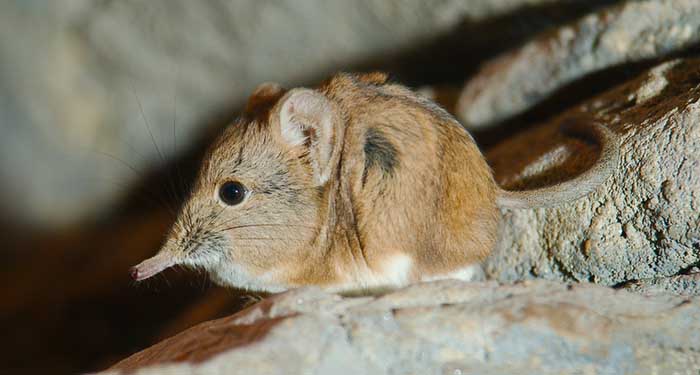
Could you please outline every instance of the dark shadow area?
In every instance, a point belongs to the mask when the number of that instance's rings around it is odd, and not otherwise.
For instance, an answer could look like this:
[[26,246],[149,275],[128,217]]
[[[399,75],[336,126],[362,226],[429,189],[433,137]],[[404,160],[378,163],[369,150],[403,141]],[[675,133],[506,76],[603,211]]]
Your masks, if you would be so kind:
[[522,45],[535,36],[561,25],[574,21],[584,15],[595,11],[600,8],[620,3],[620,0],[592,0],[588,1],[569,1],[562,4],[553,3],[534,6],[526,6],[513,12],[479,22],[465,20],[453,30],[443,35],[410,48],[380,61],[370,61],[358,66],[358,70],[378,69],[392,72],[397,81],[415,87],[426,85],[461,84],[476,72],[480,64],[506,51]]
[[560,88],[554,92],[546,99],[521,114],[508,119],[487,129],[471,132],[482,149],[488,149],[506,138],[527,130],[538,123],[544,122],[568,109],[580,104],[638,76],[645,71],[663,62],[677,58],[692,57],[700,54],[700,45],[696,45],[680,53],[667,55],[661,58],[647,60],[610,67],[593,73]]
[[146,173],[121,202],[113,207],[109,215],[79,226],[46,232],[13,227],[10,218],[0,221],[7,236],[1,269],[4,288],[0,290],[0,319],[3,325],[5,343],[0,374],[75,373],[102,369],[129,355],[199,322],[227,315],[238,310],[248,300],[237,291],[224,289],[213,285],[205,275],[193,270],[174,269],[138,284],[129,279],[129,268],[157,251],[193,181],[206,148],[221,128],[233,118],[233,111],[223,112],[207,122],[204,133],[184,155],[162,167]]

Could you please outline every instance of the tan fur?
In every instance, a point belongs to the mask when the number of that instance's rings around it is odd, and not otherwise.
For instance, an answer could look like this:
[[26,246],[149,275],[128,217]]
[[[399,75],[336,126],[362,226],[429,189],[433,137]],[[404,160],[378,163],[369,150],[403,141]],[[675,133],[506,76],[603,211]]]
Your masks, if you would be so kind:
[[[362,75],[338,74],[315,89],[296,89],[286,92],[275,84],[263,84],[251,97],[241,120],[229,127],[210,150],[193,191],[160,254],[135,268],[136,279],[146,278],[175,263],[204,268],[219,284],[258,290],[277,291],[304,285],[316,285],[335,290],[371,289],[462,274],[489,254],[497,238],[499,215],[497,201],[519,202],[520,195],[507,195],[495,184],[491,170],[471,137],[454,118],[433,103],[402,86],[388,83],[383,72]],[[239,206],[227,206],[218,200],[218,188],[227,181],[241,181],[251,192]]]

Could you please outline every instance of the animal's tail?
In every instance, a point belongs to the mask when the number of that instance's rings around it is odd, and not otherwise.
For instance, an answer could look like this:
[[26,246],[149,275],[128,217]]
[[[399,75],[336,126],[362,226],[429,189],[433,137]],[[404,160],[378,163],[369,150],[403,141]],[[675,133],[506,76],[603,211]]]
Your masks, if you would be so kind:
[[601,146],[601,152],[598,160],[593,167],[575,178],[555,185],[542,188],[524,191],[508,191],[500,189],[496,200],[498,206],[504,208],[532,208],[552,206],[576,200],[588,194],[600,185],[609,177],[616,165],[619,157],[619,138],[605,126],[597,122],[589,122],[585,120],[575,118],[563,124],[562,129],[565,133],[576,135],[586,138],[591,138]]

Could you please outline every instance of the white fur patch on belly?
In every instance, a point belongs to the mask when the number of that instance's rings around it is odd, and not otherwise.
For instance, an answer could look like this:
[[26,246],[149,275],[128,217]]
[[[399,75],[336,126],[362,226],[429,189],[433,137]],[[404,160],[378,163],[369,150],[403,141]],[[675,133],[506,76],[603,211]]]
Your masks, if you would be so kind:
[[484,274],[480,264],[477,263],[466,267],[451,273],[443,275],[421,277],[422,281],[431,281],[451,279],[455,279],[465,281],[476,281],[480,280],[484,278]]
[[394,256],[384,267],[383,277],[389,285],[404,285],[408,283],[413,264],[413,259],[405,254],[399,254],[401,255]]
[[358,289],[368,289],[386,287],[398,287],[407,285],[410,281],[410,277],[413,266],[413,259],[407,255],[403,254],[399,254],[394,256],[383,262],[382,269],[378,270],[365,269],[356,274],[356,279],[349,285],[342,285],[337,287],[337,289],[347,290]]

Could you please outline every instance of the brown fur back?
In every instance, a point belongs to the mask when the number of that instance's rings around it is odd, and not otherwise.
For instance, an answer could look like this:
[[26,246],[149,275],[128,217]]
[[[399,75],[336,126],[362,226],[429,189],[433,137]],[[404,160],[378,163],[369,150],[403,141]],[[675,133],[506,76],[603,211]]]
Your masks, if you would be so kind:
[[340,74],[318,89],[336,103],[343,113],[346,126],[345,142],[339,175],[341,190],[347,191],[350,202],[342,216],[345,221],[355,223],[359,248],[350,251],[373,271],[382,273],[396,257],[407,256],[413,260],[410,279],[417,280],[426,275],[436,276],[449,274],[484,259],[494,245],[498,222],[498,212],[495,204],[496,188],[491,171],[473,140],[461,126],[443,110],[400,85],[386,84],[386,78]]

